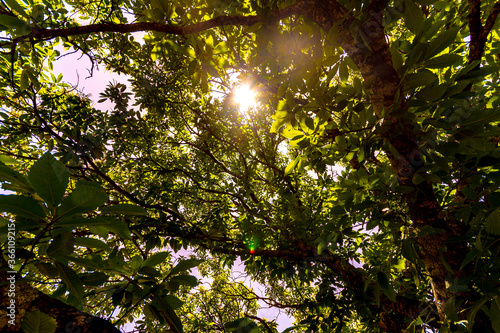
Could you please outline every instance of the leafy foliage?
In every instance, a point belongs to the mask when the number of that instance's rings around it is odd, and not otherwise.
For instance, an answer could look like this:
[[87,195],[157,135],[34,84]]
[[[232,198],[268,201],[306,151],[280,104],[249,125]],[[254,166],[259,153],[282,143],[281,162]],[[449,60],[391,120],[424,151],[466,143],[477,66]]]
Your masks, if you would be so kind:
[[[337,332],[380,331],[499,332],[500,149],[498,4],[490,1],[415,0],[371,1],[342,0],[204,1],[46,1],[42,3],[7,0],[0,3],[0,97],[0,179],[5,189],[16,193],[0,196],[0,210],[6,213],[0,227],[5,232],[10,221],[15,221],[20,274],[35,282],[40,290],[77,307],[100,308],[99,317],[119,313],[115,325],[136,321],[139,329],[153,332],[214,331],[277,331],[276,323],[257,316],[259,303],[284,310],[296,321],[286,332]],[[113,110],[99,110],[87,97],[71,89],[52,69],[60,54],[71,49],[82,53],[93,64],[128,76],[129,82],[111,82],[99,97],[115,104]],[[253,88],[259,100],[246,114],[236,107],[233,90],[241,83]],[[261,296],[231,278],[228,270],[241,260],[247,275],[265,288]],[[203,278],[210,277],[210,288],[202,288],[191,271],[196,267]],[[45,317],[32,313],[25,322],[45,323]],[[189,249],[191,258],[178,258]]]

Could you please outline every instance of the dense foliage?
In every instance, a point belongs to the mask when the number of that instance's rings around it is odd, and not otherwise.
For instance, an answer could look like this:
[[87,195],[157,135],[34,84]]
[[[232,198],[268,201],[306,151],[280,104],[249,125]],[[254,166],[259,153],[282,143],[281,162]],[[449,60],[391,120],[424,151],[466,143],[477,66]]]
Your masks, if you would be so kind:
[[[1,285],[1,331],[58,332],[76,326],[83,332],[114,332],[116,328],[135,321],[137,332],[277,332],[276,322],[258,316],[260,305],[283,309],[296,322],[285,332],[500,332],[499,246],[500,224],[500,85],[500,31],[497,22],[500,4],[489,0],[242,0],[145,0],[0,0],[0,181],[7,194],[0,196],[4,283],[9,269],[17,270],[18,310],[14,326],[7,323],[8,283]],[[96,66],[129,76],[128,84],[111,82],[99,98],[113,102],[114,109],[103,110],[52,72],[54,61],[74,49]],[[265,286],[265,294],[257,294],[229,274],[235,262],[243,262],[247,276]],[[256,92],[258,103],[245,112],[239,109],[233,89],[245,83]],[[15,226],[16,248],[12,262],[8,232]]]

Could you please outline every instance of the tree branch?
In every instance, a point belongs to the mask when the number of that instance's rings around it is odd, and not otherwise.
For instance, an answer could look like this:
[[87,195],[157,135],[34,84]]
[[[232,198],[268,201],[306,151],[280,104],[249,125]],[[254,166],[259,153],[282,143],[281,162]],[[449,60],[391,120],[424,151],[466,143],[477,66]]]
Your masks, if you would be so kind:
[[60,29],[39,29],[33,28],[31,33],[14,39],[13,41],[17,43],[30,38],[41,40],[45,40],[60,37],[65,37],[105,32],[111,32],[128,33],[142,31],[153,31],[176,35],[187,35],[202,32],[216,27],[227,26],[249,26],[259,22],[274,22],[290,16],[303,13],[303,9],[306,7],[307,3],[303,2],[299,2],[295,4],[272,13],[266,17],[258,15],[240,16],[219,16],[209,20],[189,25],[183,26],[153,22],[140,22],[128,24],[116,24],[108,22]]
[[500,1],[499,1],[497,2],[496,2],[487,18],[483,28],[483,33],[487,36],[490,32],[494,25],[498,16],[500,13]]

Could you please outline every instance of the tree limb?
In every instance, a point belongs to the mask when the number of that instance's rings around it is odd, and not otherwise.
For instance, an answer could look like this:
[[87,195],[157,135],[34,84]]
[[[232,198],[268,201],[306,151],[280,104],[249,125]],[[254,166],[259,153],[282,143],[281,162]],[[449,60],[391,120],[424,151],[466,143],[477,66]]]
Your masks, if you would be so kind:
[[30,34],[15,38],[13,41],[17,43],[32,38],[36,39],[40,41],[60,37],[65,37],[88,34],[106,32],[128,33],[142,31],[153,31],[176,35],[187,35],[202,32],[216,27],[227,26],[249,26],[259,22],[274,22],[290,16],[303,13],[303,9],[307,6],[305,2],[299,2],[295,4],[274,12],[266,17],[258,15],[240,16],[236,15],[232,16],[219,16],[209,20],[189,25],[184,26],[160,23],[156,22],[140,22],[128,24],[118,24],[107,22],[67,28],[55,29],[40,29],[34,28]]

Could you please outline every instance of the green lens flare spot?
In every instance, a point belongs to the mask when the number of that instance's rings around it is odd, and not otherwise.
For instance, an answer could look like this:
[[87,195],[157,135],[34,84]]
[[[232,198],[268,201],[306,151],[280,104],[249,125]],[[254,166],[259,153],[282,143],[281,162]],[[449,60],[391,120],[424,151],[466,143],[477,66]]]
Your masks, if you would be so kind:
[[259,239],[255,236],[246,236],[244,242],[245,246],[248,248],[250,253],[253,254],[257,248],[259,243]]

